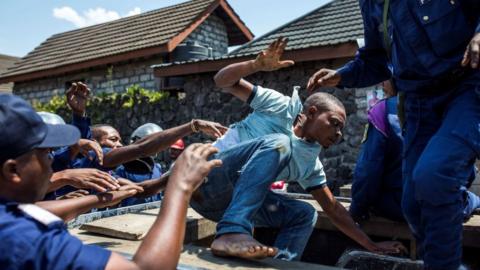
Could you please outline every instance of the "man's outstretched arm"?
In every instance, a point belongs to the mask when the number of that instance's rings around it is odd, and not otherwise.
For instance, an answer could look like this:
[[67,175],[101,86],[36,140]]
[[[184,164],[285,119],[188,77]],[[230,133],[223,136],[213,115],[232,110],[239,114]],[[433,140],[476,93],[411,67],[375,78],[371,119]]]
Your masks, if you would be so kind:
[[195,132],[201,132],[212,137],[219,138],[227,131],[227,128],[218,123],[199,119],[195,119],[190,122],[176,127],[151,134],[139,140],[132,144],[114,149],[104,155],[103,166],[108,168],[112,168],[124,163],[134,160],[141,157],[151,156],[161,151],[165,150],[176,141],[181,138],[189,135]]
[[268,49],[259,53],[255,60],[251,60],[229,65],[221,70],[215,75],[214,79],[217,87],[221,88],[226,92],[230,93],[246,103],[253,90],[253,85],[244,79],[243,78],[254,73],[261,71],[272,71],[291,66],[295,63],[290,60],[280,60],[284,50],[287,45],[288,40],[281,37],[271,44]]
[[372,252],[385,253],[399,253],[406,250],[404,246],[399,242],[394,241],[380,242],[373,242],[356,224],[351,217],[349,213],[341,203],[337,201],[327,186],[322,188],[311,191],[311,193],[315,199],[320,205],[335,226],[348,236],[368,250]]

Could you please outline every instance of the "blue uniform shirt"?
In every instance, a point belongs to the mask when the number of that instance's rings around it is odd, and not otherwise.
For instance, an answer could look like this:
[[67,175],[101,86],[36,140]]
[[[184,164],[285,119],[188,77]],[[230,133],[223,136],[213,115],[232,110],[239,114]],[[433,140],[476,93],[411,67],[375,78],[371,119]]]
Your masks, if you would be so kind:
[[[337,71],[341,74],[341,85],[347,87],[364,87],[374,85],[388,79],[393,76],[398,91],[420,91],[449,71],[459,67],[466,48],[475,33],[480,33],[479,17],[480,11],[480,2],[476,0],[444,0],[440,1],[432,0],[390,0],[390,6],[388,32],[391,42],[391,63],[393,75],[387,66],[389,62],[387,54],[384,48],[383,21],[383,1],[377,0],[360,0],[360,6],[362,13],[364,24],[365,47],[359,49],[355,59]],[[477,84],[480,80],[480,74],[478,70],[468,79]]]
[[[70,158],[70,147],[63,147],[54,152],[54,157],[53,161],[52,166],[53,171],[56,172],[67,169],[73,168],[75,161]],[[86,139],[91,139],[91,134],[90,125],[91,123],[89,118],[83,117],[79,117],[74,115],[72,121],[72,125],[76,126],[80,130],[81,138]]]
[[[160,164],[154,162],[153,158],[148,157],[146,158],[138,159],[118,167],[115,171],[115,175],[119,177],[125,178],[131,181],[136,183],[140,183],[147,180],[159,178],[162,174],[162,172]],[[121,207],[126,206],[145,203],[161,200],[160,194],[157,194],[146,198],[127,198],[121,202]]]
[[80,131],[81,135],[81,138],[86,139],[92,139],[91,128],[90,130],[91,122],[90,118],[86,117],[82,117],[76,116],[74,113],[72,120],[72,125],[76,126]]
[[90,245],[85,245],[78,239],[68,233],[62,220],[54,215],[34,205],[28,204],[20,204],[0,200],[0,263],[1,269],[11,270],[16,269],[27,269],[31,270],[40,269],[58,270],[63,269],[104,269],[110,257],[111,252],[96,246]]

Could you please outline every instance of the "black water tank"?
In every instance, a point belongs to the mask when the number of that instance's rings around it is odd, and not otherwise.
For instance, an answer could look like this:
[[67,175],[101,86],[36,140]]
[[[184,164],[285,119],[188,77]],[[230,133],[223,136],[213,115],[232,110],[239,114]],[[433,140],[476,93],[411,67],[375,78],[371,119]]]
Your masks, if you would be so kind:
[[209,57],[209,48],[201,45],[196,42],[190,42],[190,41],[185,43],[179,44],[173,52],[172,55],[172,61],[186,61],[196,59],[205,59]]
[[[211,54],[211,48],[206,47],[201,45],[196,42],[190,41],[181,44],[180,43],[172,53],[171,58],[172,62],[176,62],[187,61],[195,59],[199,60],[208,58]],[[184,77],[169,77],[166,82],[168,87],[182,89],[185,82]]]

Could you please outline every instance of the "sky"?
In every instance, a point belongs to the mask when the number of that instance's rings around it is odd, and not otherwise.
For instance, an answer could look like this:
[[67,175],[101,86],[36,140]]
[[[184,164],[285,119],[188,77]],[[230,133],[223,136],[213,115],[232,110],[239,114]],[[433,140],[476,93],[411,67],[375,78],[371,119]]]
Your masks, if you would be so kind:
[[[23,57],[51,35],[91,25],[172,5],[186,1],[184,0],[79,0],[74,1],[58,0],[0,0],[0,54]],[[331,0],[227,0],[240,17],[255,35],[256,38],[270,31],[325,4]]]

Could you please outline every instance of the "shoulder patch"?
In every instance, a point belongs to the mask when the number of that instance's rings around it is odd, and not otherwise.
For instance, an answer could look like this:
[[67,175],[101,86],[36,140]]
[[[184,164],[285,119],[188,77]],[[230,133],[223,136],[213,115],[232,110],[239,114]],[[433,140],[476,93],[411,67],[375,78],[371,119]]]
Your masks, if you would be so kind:
[[64,221],[57,216],[49,212],[48,211],[33,204],[19,204],[18,207],[20,210],[37,221],[41,223],[46,226],[50,225],[51,223],[58,222],[62,222]]

